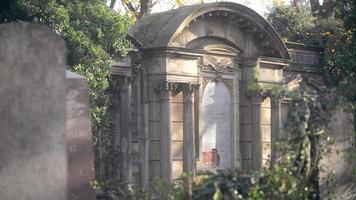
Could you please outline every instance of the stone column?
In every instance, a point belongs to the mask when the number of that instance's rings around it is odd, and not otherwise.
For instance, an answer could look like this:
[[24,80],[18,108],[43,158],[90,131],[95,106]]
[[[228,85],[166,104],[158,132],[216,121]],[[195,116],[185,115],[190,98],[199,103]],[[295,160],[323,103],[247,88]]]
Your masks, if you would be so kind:
[[276,143],[281,136],[281,134],[280,132],[282,127],[281,116],[281,102],[279,97],[272,97],[271,100],[271,146],[271,165],[272,167],[275,163],[278,156],[278,151],[276,147]]
[[183,171],[189,174],[186,180],[186,184],[189,196],[190,200],[192,196],[192,176],[195,176],[195,161],[196,163],[195,154],[195,131],[194,108],[194,92],[199,88],[199,84],[182,84],[183,98],[183,154]]
[[120,178],[123,179],[130,179],[131,177],[131,121],[131,82],[130,78],[126,77],[122,77],[120,81],[120,137]]
[[142,69],[142,78],[141,85],[143,115],[141,116],[143,117],[142,122],[142,133],[140,143],[140,176],[141,186],[145,189],[149,187],[149,109],[148,92],[149,90],[147,76],[147,71],[146,69]]
[[262,135],[261,116],[261,112],[262,96],[257,92],[253,94],[252,95],[251,101],[252,121],[252,168],[253,170],[257,170],[261,169],[262,163]]
[[160,152],[161,174],[162,179],[168,182],[172,181],[172,154],[171,150],[172,132],[171,108],[172,95],[172,91],[175,91],[177,88],[177,84],[170,82],[163,82],[156,85],[156,90],[160,91],[160,122],[161,134],[160,141],[161,145]]
[[184,100],[183,109],[183,171],[193,175],[195,174],[195,131],[194,108],[194,91],[198,90],[199,85],[197,84],[184,84],[182,88],[183,94],[183,102]]

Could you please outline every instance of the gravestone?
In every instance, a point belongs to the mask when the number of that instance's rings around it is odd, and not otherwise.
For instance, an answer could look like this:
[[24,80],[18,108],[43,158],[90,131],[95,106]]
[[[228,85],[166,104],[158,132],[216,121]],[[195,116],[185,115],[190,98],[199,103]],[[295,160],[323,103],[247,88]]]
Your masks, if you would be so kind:
[[64,72],[66,64],[66,47],[64,41],[45,27],[40,25],[23,23],[0,24],[0,128],[0,200],[63,200],[67,199],[67,157],[65,134],[65,81]]
[[89,105],[88,86],[86,78],[66,70],[66,84],[67,88],[66,103],[66,127],[67,137],[68,159],[68,192],[70,200],[88,200],[95,199],[95,193],[89,182],[94,180],[94,156],[92,146],[92,136],[90,118]]
[[232,166],[231,163],[231,110],[230,95],[228,90],[225,85],[221,82],[212,82],[207,85],[204,91],[203,96],[202,105],[203,131],[202,141],[203,161],[203,167],[209,169],[220,168],[228,168]]

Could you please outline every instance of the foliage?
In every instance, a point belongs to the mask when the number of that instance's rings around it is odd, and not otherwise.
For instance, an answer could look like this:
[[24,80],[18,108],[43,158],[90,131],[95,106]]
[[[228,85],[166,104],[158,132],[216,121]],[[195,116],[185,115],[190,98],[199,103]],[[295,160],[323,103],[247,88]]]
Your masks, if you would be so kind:
[[352,102],[356,102],[356,93],[354,92],[356,89],[356,0],[341,0],[339,1],[335,1],[335,15],[328,17],[314,17],[309,8],[304,6],[276,5],[271,9],[267,15],[267,19],[281,36],[287,41],[298,42],[317,45],[324,49],[323,58],[324,68],[330,72],[333,84]]
[[250,92],[258,92],[265,96],[276,97],[276,96],[290,98],[292,107],[290,113],[286,130],[288,136],[281,141],[277,147],[281,154],[275,166],[271,169],[264,169],[261,173],[257,174],[251,179],[250,183],[243,184],[240,178],[241,174],[237,172],[219,172],[206,179],[194,192],[196,199],[249,199],[253,200],[258,199],[291,199],[295,200],[306,199],[318,199],[319,192],[318,187],[319,162],[323,155],[329,150],[328,145],[329,140],[327,136],[324,132],[329,127],[332,112],[340,102],[339,94],[334,91],[327,90],[316,95],[305,95],[300,91],[289,91],[282,87],[278,87],[267,89],[260,87],[256,90]]
[[342,28],[340,28],[338,32],[329,35],[326,40],[324,61],[327,69],[331,71],[333,82],[343,93],[345,95],[356,105],[356,37],[356,0],[341,0],[336,2],[336,18],[342,20]]
[[114,57],[126,54],[130,47],[130,43],[126,39],[126,32],[130,22],[127,18],[117,13],[113,12],[106,6],[104,1],[98,0],[91,0],[89,1],[79,0],[3,0],[0,6],[0,22],[9,22],[22,21],[38,23],[47,25],[51,29],[67,41],[68,47],[68,68],[73,71],[83,75],[88,79],[92,120],[94,137],[94,146],[97,153],[98,151],[100,140],[105,140],[105,137],[101,137],[101,133],[104,133],[108,122],[107,110],[108,106],[108,101],[107,90],[109,87],[109,79],[112,63]]
[[195,181],[193,189],[193,199],[195,200],[212,199],[216,200],[221,199],[243,199],[247,198],[250,185],[248,176],[245,175],[239,171],[233,171],[225,170],[227,171],[219,170],[213,174],[208,172],[198,175],[197,178],[198,179],[203,176],[203,179],[199,181]]
[[177,200],[183,200],[187,199],[186,193],[184,189],[183,184],[179,182],[177,183],[168,183],[164,181],[157,177],[151,183],[148,189],[144,190],[131,182],[114,179],[114,180],[107,181],[104,183],[100,184],[100,188],[101,188],[106,192],[108,200],[119,200],[123,199],[128,200],[150,200],[154,199]]
[[277,166],[272,170],[264,169],[261,176],[258,178],[258,182],[254,183],[249,192],[248,199],[251,200],[258,200],[273,199],[280,200],[284,199],[297,200],[302,200],[307,199],[310,193],[310,189],[306,186],[305,182],[299,179],[290,172],[288,168]]
[[304,42],[312,43],[316,41],[311,41],[311,37],[315,32],[315,18],[311,13],[308,7],[304,6],[299,8],[292,6],[282,4],[278,4],[273,6],[269,11],[266,17],[267,19],[280,35],[284,41],[290,41],[306,43]]
[[[121,0],[119,1],[122,6],[125,9],[126,13],[134,19],[138,19],[142,17],[147,14],[151,13],[152,8],[155,6],[164,4],[165,7],[171,7],[171,9],[185,5],[190,4],[202,3],[205,1],[203,0],[173,0],[169,1],[151,0]],[[110,0],[110,7],[113,9],[117,1],[115,0]]]

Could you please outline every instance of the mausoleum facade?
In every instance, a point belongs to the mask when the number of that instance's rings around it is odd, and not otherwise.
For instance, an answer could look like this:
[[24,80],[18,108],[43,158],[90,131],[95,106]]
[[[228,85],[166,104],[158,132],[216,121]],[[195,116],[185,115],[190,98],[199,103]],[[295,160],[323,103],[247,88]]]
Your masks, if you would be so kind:
[[236,168],[244,170],[257,170],[274,160],[275,152],[271,151],[273,142],[283,136],[283,125],[287,118],[288,99],[268,98],[259,93],[248,89],[252,81],[265,88],[271,88],[275,86],[286,86],[291,89],[300,87],[307,93],[317,92],[327,85],[327,79],[320,63],[320,48],[283,42],[271,25],[261,16],[249,8],[239,4],[223,2],[188,6],[161,13],[144,16],[130,29],[130,37],[138,50],[115,63],[112,74],[114,80],[118,81],[120,86],[117,96],[119,103],[117,111],[116,131],[120,141],[120,177],[137,179],[143,186],[147,186],[152,179],[157,176],[169,181],[176,179],[184,172],[193,174],[197,171]]

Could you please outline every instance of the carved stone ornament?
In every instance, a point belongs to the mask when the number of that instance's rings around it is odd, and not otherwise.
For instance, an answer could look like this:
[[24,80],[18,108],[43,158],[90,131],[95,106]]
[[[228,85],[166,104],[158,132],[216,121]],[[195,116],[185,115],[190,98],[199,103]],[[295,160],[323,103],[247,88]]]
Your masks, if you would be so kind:
[[203,87],[204,87],[210,82],[214,80],[214,78],[203,78],[202,83]]
[[178,91],[179,87],[179,84],[174,82],[164,81],[165,82],[160,82],[154,83],[154,89],[157,91],[163,91],[163,90],[175,92]]
[[196,91],[199,90],[200,84],[184,83],[182,84],[180,84],[181,89],[184,93],[185,92],[191,93]]
[[312,85],[317,91],[321,91],[326,89],[327,88],[316,81],[316,80],[310,77],[309,77],[306,82],[308,83],[306,84]]
[[129,86],[133,83],[133,79],[131,77],[125,76],[120,76],[120,78],[118,80],[119,86],[120,84],[120,89],[122,90],[126,90],[128,87]]
[[284,81],[288,83],[287,84],[286,83],[288,90],[293,90],[299,88],[303,80],[302,76],[299,74],[296,75],[292,77],[287,77],[287,80]]
[[212,56],[208,55],[210,56],[204,56],[203,61],[202,70],[205,71],[227,72],[231,72],[230,73],[234,72],[234,65],[233,58],[227,57],[216,56]]

